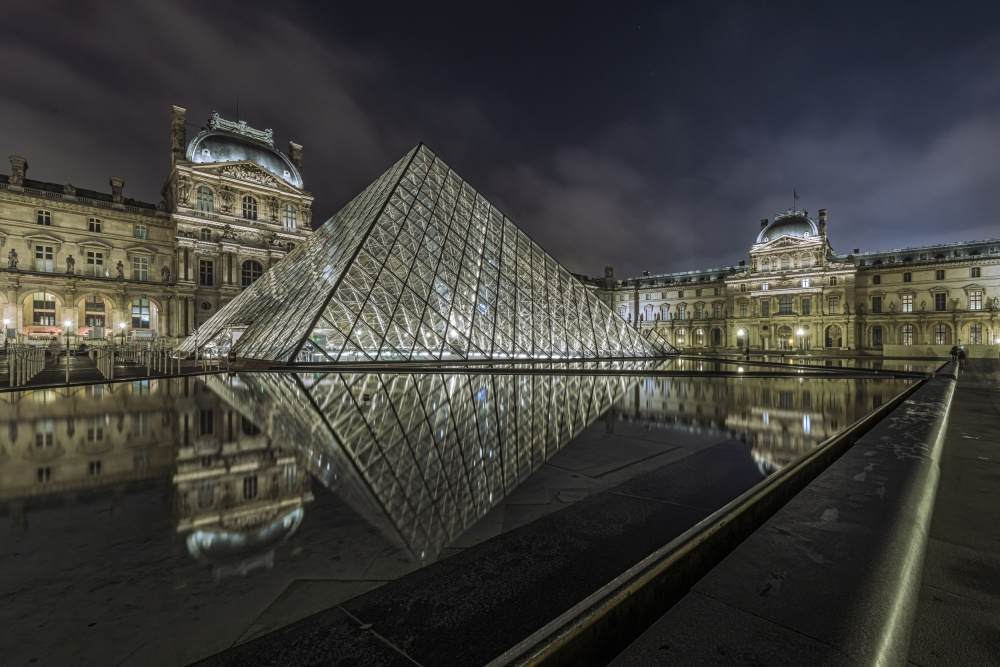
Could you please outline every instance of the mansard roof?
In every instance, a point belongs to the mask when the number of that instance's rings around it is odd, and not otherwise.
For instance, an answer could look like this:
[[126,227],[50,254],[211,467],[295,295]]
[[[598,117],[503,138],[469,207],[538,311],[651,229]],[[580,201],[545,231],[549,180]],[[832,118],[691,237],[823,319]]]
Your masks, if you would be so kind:
[[[57,193],[61,195],[66,194],[66,185],[24,178],[22,185],[26,188],[47,192]],[[82,188],[75,188],[75,197],[113,203],[112,193],[105,193]],[[127,206],[156,211],[156,204],[146,202],[129,198],[124,198],[122,203]],[[0,174],[0,183],[9,183],[9,176]]]
[[304,188],[300,172],[286,155],[274,148],[272,130],[257,130],[248,126],[245,121],[233,122],[222,119],[214,112],[207,127],[191,140],[187,147],[186,158],[189,162],[202,163],[236,162],[249,161],[258,165],[297,188]]

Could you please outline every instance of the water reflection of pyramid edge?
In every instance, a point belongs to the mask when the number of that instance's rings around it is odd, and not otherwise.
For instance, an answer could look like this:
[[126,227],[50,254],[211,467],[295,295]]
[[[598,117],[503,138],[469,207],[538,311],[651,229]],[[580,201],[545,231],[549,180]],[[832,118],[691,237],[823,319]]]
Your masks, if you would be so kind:
[[[292,399],[304,408],[284,411],[283,418],[315,419],[307,413],[313,407],[302,391],[308,391],[336,435],[324,449],[324,459],[309,456],[309,470],[340,467],[336,482],[337,494],[346,493],[345,500],[390,538],[398,541],[420,560],[433,559],[445,545],[458,537],[625,393],[629,379],[592,376],[537,376],[430,374],[410,375],[330,374],[317,378],[306,376],[306,383],[271,374],[252,374],[252,383],[267,387],[263,395],[253,390],[255,401],[272,393],[271,406]],[[249,402],[235,401],[239,410]]]
[[[201,345],[231,327],[248,326],[233,350],[242,358],[285,362],[548,358],[658,357],[677,352],[663,340],[646,340],[436,156],[422,143],[341,210],[270,272],[215,315],[199,335]],[[187,339],[180,350],[192,352],[197,341]]]

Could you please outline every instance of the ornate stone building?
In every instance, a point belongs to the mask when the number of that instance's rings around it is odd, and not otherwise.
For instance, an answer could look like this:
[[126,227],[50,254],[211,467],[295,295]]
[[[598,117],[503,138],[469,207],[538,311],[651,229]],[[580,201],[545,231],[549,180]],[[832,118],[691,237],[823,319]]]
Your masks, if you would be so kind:
[[859,350],[889,356],[944,356],[953,344],[966,345],[974,355],[995,354],[1000,331],[1000,239],[964,242],[883,251],[836,254],[827,236],[827,211],[823,209],[814,222],[804,210],[791,211],[760,221],[760,229],[746,259],[726,268],[641,276],[618,281],[608,266],[605,277],[591,282],[603,300],[624,318],[640,328],[654,328],[678,349],[707,351],[766,350]]
[[165,339],[170,343],[184,337],[311,234],[311,194],[304,190],[302,175],[302,146],[290,141],[288,156],[274,148],[272,130],[255,130],[242,121],[233,123],[213,114],[205,128],[187,142],[185,109],[173,106],[170,115],[171,168],[157,205],[123,197],[124,178],[111,177],[109,194],[27,179],[28,161],[21,156],[10,156],[11,175],[0,175],[0,247],[7,261],[0,261],[0,310],[8,339],[45,342],[69,325],[71,338],[121,336],[136,340]]

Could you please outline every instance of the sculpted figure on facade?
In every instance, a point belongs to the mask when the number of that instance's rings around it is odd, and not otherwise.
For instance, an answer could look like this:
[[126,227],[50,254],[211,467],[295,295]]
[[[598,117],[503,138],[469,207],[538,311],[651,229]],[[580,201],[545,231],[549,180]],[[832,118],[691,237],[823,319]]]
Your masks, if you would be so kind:
[[12,248],[8,254],[8,268],[14,270],[18,270],[18,261],[19,263],[18,255],[15,249]]
[[116,267],[117,273],[117,280],[124,280],[125,277],[124,272],[125,268],[123,263],[119,260]]
[[311,224],[312,213],[311,209],[307,204],[302,208],[301,213],[302,218],[303,222],[306,226],[310,226]]
[[75,260],[71,254],[66,257],[66,263],[67,267],[66,274],[71,274],[69,275],[75,274]]
[[192,189],[192,184],[190,180],[184,177],[178,178],[178,205],[190,205],[190,197]]
[[221,203],[222,212],[225,214],[232,214],[235,204],[236,196],[232,189],[228,186],[224,185],[219,188],[219,192]]
[[279,202],[276,197],[271,196],[266,198],[266,204],[270,221],[274,222],[278,222]]
[[167,283],[170,281],[170,276],[171,272],[168,266],[164,265],[161,270],[162,282]]

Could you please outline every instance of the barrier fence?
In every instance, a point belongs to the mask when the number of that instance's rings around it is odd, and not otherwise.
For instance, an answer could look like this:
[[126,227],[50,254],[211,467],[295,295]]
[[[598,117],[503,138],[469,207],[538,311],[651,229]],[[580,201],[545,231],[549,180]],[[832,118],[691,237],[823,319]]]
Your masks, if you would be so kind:
[[21,344],[12,344],[8,342],[6,349],[6,360],[10,387],[20,386],[28,382],[44,368],[46,348]]

